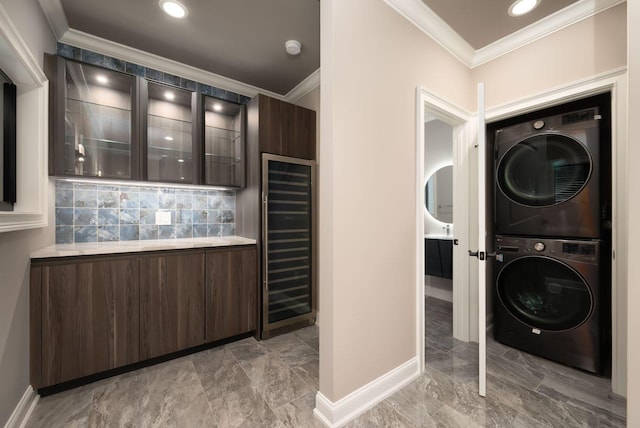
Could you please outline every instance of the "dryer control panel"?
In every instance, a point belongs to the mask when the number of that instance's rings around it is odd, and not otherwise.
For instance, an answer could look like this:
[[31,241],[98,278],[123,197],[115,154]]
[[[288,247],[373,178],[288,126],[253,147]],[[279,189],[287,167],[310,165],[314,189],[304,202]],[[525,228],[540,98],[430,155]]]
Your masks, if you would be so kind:
[[511,237],[496,235],[496,257],[498,261],[503,261],[505,256],[512,254],[521,256],[525,254],[554,257],[560,257],[565,260],[573,260],[588,263],[598,263],[599,258],[600,240],[580,240],[528,238]]

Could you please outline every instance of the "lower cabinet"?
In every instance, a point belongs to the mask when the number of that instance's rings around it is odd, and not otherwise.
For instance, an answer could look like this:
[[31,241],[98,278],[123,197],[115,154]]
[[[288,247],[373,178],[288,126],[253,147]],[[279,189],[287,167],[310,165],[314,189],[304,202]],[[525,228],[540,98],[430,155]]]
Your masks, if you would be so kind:
[[139,361],[139,279],[137,259],[132,257],[114,257],[107,260],[53,264],[37,268],[32,283],[32,301],[34,291],[39,291],[40,298],[38,302],[41,307],[41,360],[40,370],[32,374],[40,377],[35,382],[44,385],[51,385],[122,366]]
[[158,255],[144,255],[140,257],[140,319],[141,359],[144,360],[199,345],[204,343],[204,255],[202,251],[192,252],[185,250],[174,253]]
[[219,340],[255,330],[257,326],[257,256],[255,248],[246,249],[239,248],[231,250],[215,250],[206,252],[206,306],[207,310],[205,328],[207,342]]
[[57,259],[33,260],[31,267],[30,292],[30,308],[31,384],[36,390],[174,352],[257,330],[257,258],[255,245],[217,249],[162,251],[127,255],[78,257],[64,260]]

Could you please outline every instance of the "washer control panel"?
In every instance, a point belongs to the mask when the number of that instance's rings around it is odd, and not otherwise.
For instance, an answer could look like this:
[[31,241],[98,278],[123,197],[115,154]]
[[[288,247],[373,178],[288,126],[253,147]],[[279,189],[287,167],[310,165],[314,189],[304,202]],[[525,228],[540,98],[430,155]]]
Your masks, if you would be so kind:
[[554,257],[558,257],[563,259],[580,261],[588,263],[595,263],[599,262],[600,244],[599,240],[584,241],[561,239],[521,238],[497,235],[496,238],[496,253],[500,256],[498,262],[517,255],[519,257],[525,254]]

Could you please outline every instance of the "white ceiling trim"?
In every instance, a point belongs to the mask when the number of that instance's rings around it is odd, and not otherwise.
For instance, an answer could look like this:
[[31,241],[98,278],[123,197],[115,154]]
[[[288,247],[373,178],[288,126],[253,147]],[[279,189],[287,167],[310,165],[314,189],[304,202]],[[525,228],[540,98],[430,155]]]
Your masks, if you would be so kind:
[[320,85],[320,68],[319,68],[311,74],[290,91],[285,95],[284,99],[289,102],[294,103]]
[[419,28],[464,64],[471,67],[475,55],[475,51],[472,46],[468,43],[444,21],[420,0],[384,0],[387,4]]
[[577,2],[507,36],[476,51],[472,65],[472,68],[483,64],[546,36],[599,13],[614,6],[625,2],[627,0],[583,0]]
[[70,29],[60,0],[38,0],[55,35],[58,40]]
[[581,0],[518,31],[478,50],[474,50],[465,40],[420,0],[383,0],[390,6],[432,38],[468,67],[473,68],[535,41],[543,37],[619,4],[623,3],[627,0]]

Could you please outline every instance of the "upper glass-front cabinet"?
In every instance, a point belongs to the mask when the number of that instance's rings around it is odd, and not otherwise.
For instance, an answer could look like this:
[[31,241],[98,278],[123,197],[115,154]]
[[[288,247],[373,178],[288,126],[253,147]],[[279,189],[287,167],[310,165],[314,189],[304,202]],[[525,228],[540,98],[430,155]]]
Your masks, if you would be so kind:
[[244,106],[127,74],[77,62],[56,56],[45,55],[45,69],[50,81],[50,175],[116,179],[125,179],[235,187],[245,187],[245,136],[246,110]]
[[135,126],[135,117],[137,77],[55,57],[48,57],[46,67],[53,86],[51,131],[51,155],[50,172],[54,175],[97,177],[120,179],[136,179],[138,158],[137,134]]
[[204,96],[203,106],[204,110],[204,170],[205,184],[225,186],[244,187],[245,183],[245,146],[244,142],[245,114],[244,106]]
[[199,143],[199,139],[195,114],[197,110],[195,93],[159,84],[148,82],[143,82],[143,89],[146,83],[146,103],[144,122],[142,128],[143,136],[146,132],[146,178],[151,181],[187,183],[199,183],[200,170]]

